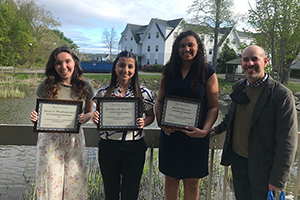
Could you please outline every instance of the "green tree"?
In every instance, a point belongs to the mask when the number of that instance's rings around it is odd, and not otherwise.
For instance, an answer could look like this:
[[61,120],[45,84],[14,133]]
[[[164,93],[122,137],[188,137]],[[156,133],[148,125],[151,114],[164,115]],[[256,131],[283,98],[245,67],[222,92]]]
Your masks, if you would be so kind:
[[77,44],[73,43],[75,42],[69,38],[67,38],[64,34],[64,33],[57,29],[54,29],[53,32],[58,36],[60,40],[60,44],[58,45],[64,45],[70,47],[72,49],[77,52],[78,51],[77,48],[78,48]]
[[289,81],[291,64],[300,52],[300,0],[256,0],[256,7],[249,10],[249,18],[248,22],[251,24],[258,34],[253,34],[253,36],[256,40],[256,43],[261,46],[265,49],[268,55],[271,55],[271,61],[273,74],[277,72],[280,83],[288,83]]
[[16,4],[13,0],[4,0],[0,2],[0,30],[1,28],[0,37],[0,65],[12,66],[26,62],[28,55],[28,41],[32,39],[31,32],[31,27],[26,22],[26,20],[18,15],[18,8]]
[[19,11],[20,17],[22,17],[29,23],[32,28],[32,34],[33,38],[31,42],[30,41],[31,47],[30,51],[31,59],[35,62],[40,62],[44,64],[48,58],[55,45],[59,43],[60,37],[51,30],[61,25],[61,23],[57,20],[59,19],[55,19],[51,12],[47,10],[45,10],[44,6],[37,5],[34,0],[17,0],[17,4]]
[[111,62],[112,58],[112,52],[114,48],[115,50],[119,40],[116,32],[114,28],[111,28],[111,29],[109,32],[106,28],[102,33],[102,40],[106,47],[109,51],[110,58],[109,59]]
[[219,42],[219,35],[220,27],[229,25],[233,26],[237,23],[234,19],[238,18],[233,15],[232,7],[234,5],[232,0],[195,0],[190,7],[189,5],[188,13],[192,13],[194,14],[190,20],[192,24],[196,24],[201,26],[192,26],[193,28],[197,27],[202,30],[194,30],[197,32],[202,32],[210,35],[214,38],[213,59],[212,64],[215,70],[216,69],[217,61],[217,56],[218,50],[221,45]]
[[238,57],[235,51],[226,44],[225,43],[222,49],[222,52],[220,54],[220,58],[218,59],[217,72],[221,73],[225,73],[226,68],[226,64],[225,63],[230,60],[234,59]]

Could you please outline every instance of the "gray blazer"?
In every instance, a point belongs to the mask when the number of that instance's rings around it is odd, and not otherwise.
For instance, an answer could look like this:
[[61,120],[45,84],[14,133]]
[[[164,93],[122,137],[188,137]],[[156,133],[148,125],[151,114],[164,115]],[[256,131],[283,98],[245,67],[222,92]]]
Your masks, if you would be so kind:
[[[281,84],[269,77],[260,95],[254,108],[250,127],[250,131],[248,141],[248,155],[249,175],[252,186],[258,190],[267,191],[269,183],[279,188],[284,188],[290,172],[290,169],[293,163],[297,146],[297,134],[298,130],[296,109],[293,95],[291,91]],[[226,130],[226,137],[223,149],[221,164],[227,166],[231,164],[232,143],[232,139],[235,111],[237,104],[232,102],[222,122],[215,127],[215,133],[219,134]],[[242,90],[246,85],[246,79],[236,82],[233,86],[233,91]]]

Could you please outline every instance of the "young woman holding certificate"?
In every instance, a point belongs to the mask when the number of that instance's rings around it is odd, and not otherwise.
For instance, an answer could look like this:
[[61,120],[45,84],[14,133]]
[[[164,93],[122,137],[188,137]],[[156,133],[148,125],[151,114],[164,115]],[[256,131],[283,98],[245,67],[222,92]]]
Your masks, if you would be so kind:
[[165,196],[166,200],[174,200],[178,199],[179,182],[183,179],[184,191],[184,199],[195,200],[199,199],[199,179],[209,174],[208,173],[209,132],[217,117],[218,113],[218,84],[216,75],[212,67],[207,64],[204,49],[202,42],[197,34],[189,30],[180,34],[176,39],[173,45],[171,57],[165,66],[164,69],[158,95],[155,106],[156,115],[159,123],[163,111],[164,95],[169,95],[191,99],[198,99],[203,100],[203,109],[200,120],[200,127],[194,127],[176,128],[161,126],[159,154],[159,169],[165,176]]
[[[140,181],[145,160],[145,152],[147,148],[143,138],[145,134],[143,130],[143,127],[150,125],[154,119],[153,107],[154,103],[151,94],[149,90],[139,85],[138,74],[138,68],[135,55],[130,52],[124,51],[119,53],[113,65],[110,85],[105,86],[99,89],[94,99],[98,97],[139,97],[142,103],[143,113],[145,114],[145,118],[139,117],[136,122],[140,130],[136,131],[127,130],[117,131],[106,131],[100,132],[100,140],[98,144],[99,148],[99,162],[104,184],[105,196],[106,200],[118,200],[121,192],[121,200],[136,200],[138,197]],[[95,111],[93,117],[93,122],[97,125],[101,119],[98,111]]]
[[[41,200],[58,199],[74,199],[87,200],[87,164],[84,133],[80,126],[79,133],[51,133],[39,132],[38,137],[37,146],[36,177],[37,199]],[[38,98],[62,99],[67,100],[78,100],[83,101],[83,109],[78,118],[79,124],[84,124],[92,117],[93,107],[92,97],[94,96],[92,85],[82,77],[83,72],[81,68],[79,59],[73,50],[66,46],[62,46],[55,49],[51,54],[47,63],[45,71],[46,79],[42,81],[39,85],[36,93]],[[37,121],[38,117],[37,111],[33,110],[30,115],[30,119],[33,123]]]

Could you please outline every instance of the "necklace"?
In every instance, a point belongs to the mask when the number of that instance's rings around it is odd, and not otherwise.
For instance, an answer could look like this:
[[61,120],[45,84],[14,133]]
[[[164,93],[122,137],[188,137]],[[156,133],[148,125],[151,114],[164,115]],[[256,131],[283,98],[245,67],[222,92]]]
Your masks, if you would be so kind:
[[59,84],[61,84],[61,88],[63,88],[68,94],[71,88],[71,85],[67,85],[62,83]]

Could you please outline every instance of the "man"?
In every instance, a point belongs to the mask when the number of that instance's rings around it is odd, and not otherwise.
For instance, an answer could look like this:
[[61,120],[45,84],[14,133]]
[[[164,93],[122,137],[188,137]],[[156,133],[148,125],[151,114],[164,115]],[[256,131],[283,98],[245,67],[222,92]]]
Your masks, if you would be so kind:
[[267,199],[268,190],[274,191],[277,190],[282,191],[289,176],[291,166],[293,162],[296,150],[297,140],[297,117],[294,98],[290,90],[281,84],[273,80],[264,70],[268,60],[263,49],[257,45],[253,45],[243,49],[241,63],[243,72],[247,78],[237,82],[233,85],[232,102],[222,122],[218,125],[214,127],[214,133],[219,134],[226,130],[226,137],[223,150],[221,164],[227,166],[231,165],[235,194],[237,200],[263,200]]

